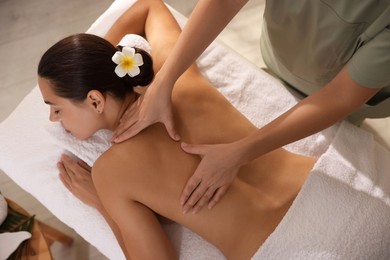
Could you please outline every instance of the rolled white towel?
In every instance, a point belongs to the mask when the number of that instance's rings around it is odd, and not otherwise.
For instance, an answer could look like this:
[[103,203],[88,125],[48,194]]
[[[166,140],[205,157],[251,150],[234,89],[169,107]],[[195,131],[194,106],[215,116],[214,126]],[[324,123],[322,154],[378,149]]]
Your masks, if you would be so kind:
[[135,47],[143,50],[147,52],[151,55],[152,53],[151,47],[149,43],[146,39],[139,35],[135,34],[126,34],[121,40],[118,45],[122,46]]

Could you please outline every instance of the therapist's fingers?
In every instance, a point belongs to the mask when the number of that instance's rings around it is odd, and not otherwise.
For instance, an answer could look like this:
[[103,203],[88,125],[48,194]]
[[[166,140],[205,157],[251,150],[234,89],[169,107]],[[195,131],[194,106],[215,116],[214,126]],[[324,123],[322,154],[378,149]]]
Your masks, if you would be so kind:
[[[187,212],[192,206],[196,204],[206,191],[208,187],[205,187],[204,183],[200,188],[202,180],[202,176],[199,172],[199,165],[195,172],[189,179],[185,185],[184,189],[180,198],[180,202],[183,207],[183,212]],[[191,154],[198,155],[202,158],[204,150],[202,145],[193,145],[182,142],[181,146],[184,151]],[[194,191],[198,188],[197,192]]]
[[181,148],[187,153],[193,154],[196,155],[200,155],[198,156],[203,157],[206,151],[207,146],[205,145],[196,145],[190,144],[183,142],[181,144]]
[[138,117],[139,115],[137,109],[137,105],[133,104],[125,113],[120,120],[120,122],[118,126],[113,133],[111,141],[114,142],[121,142],[126,139],[123,138],[122,134],[129,130],[129,128],[132,128],[138,121]]
[[211,199],[208,204],[208,208],[211,209],[217,204],[226,192],[228,190],[229,186],[227,185],[225,185],[216,190],[215,194],[214,195]]
[[158,122],[164,124],[168,134],[172,139],[176,141],[180,140],[180,135],[176,132],[173,117],[170,99],[166,102],[162,102],[160,97],[157,94],[157,101],[153,101],[153,97],[156,97],[152,93],[152,97],[147,98],[147,91],[145,94],[140,96],[137,100],[125,113],[122,117],[119,125],[115,131],[112,137],[111,141],[115,143],[119,143],[131,138],[136,135],[144,129]]
[[187,182],[180,198],[180,202],[183,207],[186,204],[190,197],[193,193],[195,189],[199,186],[201,182],[201,178],[195,175],[193,175]]
[[[115,134],[112,138],[112,142],[118,143],[122,142],[136,135],[144,129],[149,126],[157,122],[155,121],[151,121],[144,119],[139,119],[138,121],[128,127],[127,129],[125,125],[124,125],[120,128],[118,127]],[[161,123],[163,123],[166,129],[168,134],[172,139],[176,141],[180,140],[180,135],[176,132],[174,124],[172,115],[167,115],[162,121],[161,119]]]
[[228,188],[233,181],[241,165],[236,163],[236,158],[230,152],[235,150],[231,148],[230,144],[197,145],[182,143],[182,149],[188,153],[197,155],[202,158],[195,172],[187,182],[182,194],[180,202],[183,206],[183,211],[188,212],[191,208],[195,206],[193,210],[194,213],[198,212],[203,206],[209,203],[208,207],[211,208],[216,204],[225,193]]
[[180,140],[180,135],[176,132],[174,123],[172,114],[169,114],[166,118],[162,123],[164,124],[167,131],[169,135],[173,140],[178,141]]
[[118,128],[112,138],[112,142],[117,143],[123,142],[124,141],[136,135],[154,122],[150,122],[143,119],[133,118],[131,119],[125,123],[121,123],[118,127]]
[[194,206],[192,212],[192,213],[196,214],[197,213],[207,204],[208,204],[210,200],[214,195],[216,191],[215,188],[211,187],[209,187],[205,192],[201,198],[199,200]]
[[[128,126],[124,124],[120,124],[113,134],[111,141],[113,143],[119,143],[125,140],[128,140],[126,139],[131,137],[131,135],[129,133],[129,129],[131,126],[133,130],[136,123],[135,121],[132,125]],[[132,134],[135,135],[136,133]]]
[[112,140],[114,143],[119,143],[124,141],[136,135],[141,131],[150,125],[144,121],[139,121],[128,128],[118,129],[118,133],[117,131],[115,138],[114,136]]
[[212,209],[219,201],[223,196],[225,194],[229,187],[228,185],[222,186],[216,189],[215,188],[211,186],[208,189],[206,184],[203,188],[201,184],[194,190],[194,191],[186,202],[183,207],[183,211],[185,214],[191,211],[191,212],[195,214],[199,212],[207,203],[208,205],[208,209]]
[[[186,214],[190,212],[191,210],[194,214],[194,208],[201,200],[201,199],[207,191],[208,189],[207,185],[200,183],[186,201],[183,206],[183,213]],[[201,209],[200,204],[199,207],[197,209],[198,212]]]

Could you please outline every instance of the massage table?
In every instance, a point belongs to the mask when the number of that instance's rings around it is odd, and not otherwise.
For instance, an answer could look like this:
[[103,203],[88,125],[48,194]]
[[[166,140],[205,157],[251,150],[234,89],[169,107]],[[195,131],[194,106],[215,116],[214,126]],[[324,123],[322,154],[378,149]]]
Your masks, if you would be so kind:
[[[341,122],[325,130],[284,147],[289,151],[318,158],[300,192],[285,216],[275,230],[260,248],[253,259],[390,259],[390,153],[375,141],[369,133],[346,122]],[[48,121],[49,107],[44,104],[38,88],[36,86],[22,101],[6,120],[0,124],[0,168],[17,184],[37,199],[57,217],[110,259],[125,259],[111,230],[101,215],[94,209],[82,203],[69,192],[60,181],[56,164],[62,154],[67,153],[80,158],[92,165],[96,158],[110,146],[108,139],[110,132],[100,131],[88,140],[80,141],[65,133],[58,125]],[[297,99],[276,79],[260,69],[256,68],[219,42],[215,40],[197,61],[202,72],[219,91],[258,128],[263,126],[297,103]],[[177,224],[163,224],[164,229],[172,241],[182,259],[224,259],[223,255],[213,246],[193,232]],[[91,26],[87,32],[103,36],[113,23],[127,8],[133,4],[135,0],[116,0]],[[182,27],[186,19],[174,10],[170,9]]]

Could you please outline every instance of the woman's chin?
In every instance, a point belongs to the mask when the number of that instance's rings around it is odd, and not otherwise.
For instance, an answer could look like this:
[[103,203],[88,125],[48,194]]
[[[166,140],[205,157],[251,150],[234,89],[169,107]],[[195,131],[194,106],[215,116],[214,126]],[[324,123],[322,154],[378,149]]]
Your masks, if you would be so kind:
[[66,133],[71,135],[75,138],[79,140],[85,140],[89,138],[89,136],[85,136],[77,134],[65,129]]
[[79,136],[73,135],[71,132],[72,136],[73,136],[77,139],[83,141],[89,138],[91,136]]
[[85,140],[91,137],[94,134],[81,133],[73,132],[65,128],[63,128],[66,133],[70,135],[79,140]]

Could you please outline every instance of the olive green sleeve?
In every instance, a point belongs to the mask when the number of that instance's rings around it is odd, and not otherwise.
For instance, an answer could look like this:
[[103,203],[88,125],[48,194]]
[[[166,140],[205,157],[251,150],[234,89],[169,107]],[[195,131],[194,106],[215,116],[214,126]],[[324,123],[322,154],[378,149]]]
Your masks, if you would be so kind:
[[389,26],[380,32],[373,38],[357,50],[357,51],[347,63],[347,70],[354,81],[363,86],[370,88],[382,88],[390,85],[390,28]]

